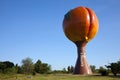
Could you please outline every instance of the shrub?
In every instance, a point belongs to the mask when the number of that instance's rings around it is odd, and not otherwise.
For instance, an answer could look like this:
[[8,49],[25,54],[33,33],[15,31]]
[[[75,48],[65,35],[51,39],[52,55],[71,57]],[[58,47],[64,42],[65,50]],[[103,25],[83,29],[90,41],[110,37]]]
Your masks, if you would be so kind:
[[108,76],[109,75],[109,71],[106,69],[102,67],[100,67],[99,72],[102,76]]

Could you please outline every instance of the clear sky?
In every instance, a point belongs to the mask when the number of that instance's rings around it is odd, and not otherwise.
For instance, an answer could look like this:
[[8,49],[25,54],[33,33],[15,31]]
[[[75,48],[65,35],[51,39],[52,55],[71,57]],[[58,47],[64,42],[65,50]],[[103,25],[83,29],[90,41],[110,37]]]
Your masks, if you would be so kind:
[[25,57],[29,57],[32,58],[34,63],[39,59],[43,62],[47,63],[51,65],[52,65],[52,69],[61,69],[68,66],[69,65],[75,65],[77,57],[77,53],[76,46],[71,41],[66,38],[63,32],[62,26],[62,22],[64,17],[64,14],[68,12],[69,10],[79,6],[84,6],[93,9],[98,17],[99,21],[99,31],[93,40],[92,40],[88,43],[86,47],[86,51],[87,59],[90,65],[103,66],[111,62],[118,61],[120,58],[120,0],[0,0],[0,61],[4,61],[8,60],[18,64],[21,65],[21,60],[27,58]]

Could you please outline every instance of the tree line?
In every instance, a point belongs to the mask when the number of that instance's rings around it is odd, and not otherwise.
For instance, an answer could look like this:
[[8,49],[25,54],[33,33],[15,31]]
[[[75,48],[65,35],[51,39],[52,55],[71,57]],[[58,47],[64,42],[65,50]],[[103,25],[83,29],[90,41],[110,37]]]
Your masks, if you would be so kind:
[[26,58],[21,61],[22,63],[22,65],[20,66],[17,64],[12,63],[14,62],[6,61],[2,61],[4,62],[0,61],[0,73],[7,74],[11,73],[9,74],[13,73],[11,74],[17,74],[15,73],[20,74],[31,74],[35,75],[36,73],[43,74],[47,74],[54,73],[52,74],[57,73],[72,73],[74,69],[74,67],[72,65],[67,67],[67,68],[68,69],[64,68],[61,70],[53,70],[52,72],[51,65],[47,64],[49,63],[44,63],[40,60],[39,59],[34,63],[33,63],[31,58],[28,57]]
[[[36,73],[43,74],[49,74],[53,73],[52,74],[60,73],[64,74],[62,73],[68,74],[72,74],[74,69],[74,67],[72,65],[67,67],[68,68],[64,68],[61,70],[53,70],[52,72],[51,65],[47,64],[49,63],[44,63],[40,60],[39,59],[34,63],[33,63],[31,58],[28,57],[26,58],[21,61],[22,63],[22,65],[20,66],[17,64],[12,63],[14,62],[6,61],[0,61],[0,73],[6,74],[10,73],[14,73],[17,74],[15,73],[22,74],[31,74],[35,75]],[[104,66],[106,67],[100,66],[99,69],[98,68],[97,70],[95,65],[90,65],[91,69],[93,73],[99,73],[103,76],[106,76],[110,74],[108,73],[113,73],[114,76],[117,76],[117,74],[120,74],[120,59],[119,61],[110,63],[107,65]]]
[[11,73],[26,74],[31,74],[35,75],[35,73],[45,74],[46,73],[50,73],[51,71],[51,65],[50,65],[46,63],[44,63],[40,60],[39,60],[35,63],[33,63],[31,58],[26,58],[22,60],[22,64],[20,67],[18,64],[14,65],[14,63],[9,61],[4,61],[2,62],[1,60],[0,65],[0,73],[7,74],[7,73]]
[[95,69],[95,66],[94,65],[90,66],[93,72],[95,73],[95,72],[99,73],[103,76],[108,76],[110,72],[111,73],[115,76],[118,76],[116,75],[120,74],[120,60],[119,60],[116,62],[108,63],[110,64],[103,66],[105,67],[101,66],[100,65],[99,69]]

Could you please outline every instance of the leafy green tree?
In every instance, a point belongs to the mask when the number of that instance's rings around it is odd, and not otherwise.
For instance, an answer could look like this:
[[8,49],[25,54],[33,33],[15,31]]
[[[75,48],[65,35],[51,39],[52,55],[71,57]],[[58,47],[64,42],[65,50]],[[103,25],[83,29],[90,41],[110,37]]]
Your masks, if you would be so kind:
[[18,74],[22,74],[23,72],[22,68],[20,67],[22,66],[18,66],[17,71]]
[[[0,71],[3,73],[11,73],[16,71],[15,70],[16,69],[13,69],[14,65],[15,64],[9,61],[3,61],[5,62],[0,62]],[[14,70],[13,72],[12,70],[13,70]]]
[[101,66],[102,67],[100,67],[98,72],[103,76],[107,76],[109,73],[109,71]]
[[68,73],[72,73],[74,69],[74,67],[72,65],[67,67]]
[[66,68],[63,68],[62,71],[62,73],[67,73]]
[[113,76],[117,76],[117,75],[119,72],[119,68],[120,70],[118,63],[110,63],[110,65],[106,67],[109,68],[110,68],[112,73],[115,75]]
[[24,73],[22,71],[21,65],[20,67],[17,63],[15,66],[15,68],[18,74],[20,73]]
[[46,63],[42,63],[39,59],[34,65],[34,71],[38,73],[44,74],[45,73],[50,73],[51,71],[51,66]]
[[51,71],[51,65],[49,65],[46,63],[42,63],[41,68],[40,74],[41,72],[41,74],[50,73]]
[[35,72],[40,73],[41,71],[42,66],[42,62],[39,60],[35,63],[34,68]]
[[69,65],[67,68],[68,73],[72,72],[71,71],[71,69]]
[[3,74],[5,72],[6,66],[3,62],[0,62],[0,70]]
[[14,63],[9,61],[5,61],[2,63],[6,65],[6,68],[10,68],[14,67]]
[[108,65],[106,65],[107,68],[111,70],[111,72],[115,75],[113,76],[117,76],[118,73],[120,73],[120,59],[119,61],[111,63]]
[[27,74],[31,74],[33,72],[34,66],[33,68],[33,63],[31,58],[28,57],[22,60],[22,66],[21,66],[23,73]]

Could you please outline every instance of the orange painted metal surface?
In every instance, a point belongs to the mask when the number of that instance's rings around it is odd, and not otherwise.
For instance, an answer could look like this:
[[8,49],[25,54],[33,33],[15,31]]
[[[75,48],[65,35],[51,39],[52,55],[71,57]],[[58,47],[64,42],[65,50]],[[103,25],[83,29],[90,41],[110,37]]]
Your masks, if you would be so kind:
[[98,21],[97,17],[94,12],[94,11],[89,8],[83,7],[77,7],[77,8],[70,10],[65,16],[63,22],[63,29],[65,34],[70,40],[74,42],[79,41],[89,41],[95,36],[98,31]]

